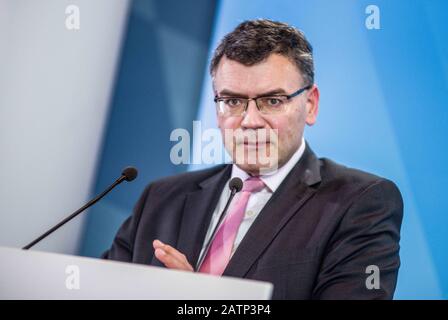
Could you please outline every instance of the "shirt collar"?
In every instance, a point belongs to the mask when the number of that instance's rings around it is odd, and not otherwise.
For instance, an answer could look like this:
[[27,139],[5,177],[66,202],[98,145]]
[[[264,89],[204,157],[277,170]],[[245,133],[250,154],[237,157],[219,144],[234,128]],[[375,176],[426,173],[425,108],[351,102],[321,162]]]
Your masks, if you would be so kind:
[[[301,158],[304,152],[305,148],[305,141],[303,137],[302,138],[301,145],[297,150],[291,157],[283,166],[272,172],[268,174],[262,175],[260,177],[265,184],[271,191],[271,192],[275,192],[284,179]],[[244,181],[251,176],[246,172],[237,166],[238,165],[232,164],[232,170],[231,179],[237,177]]]

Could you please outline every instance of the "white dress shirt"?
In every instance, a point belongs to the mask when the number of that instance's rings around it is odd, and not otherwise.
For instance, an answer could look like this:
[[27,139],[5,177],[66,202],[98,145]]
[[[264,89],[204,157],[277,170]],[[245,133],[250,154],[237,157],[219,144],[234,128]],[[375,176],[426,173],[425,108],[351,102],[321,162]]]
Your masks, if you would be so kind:
[[[249,199],[246,209],[245,215],[238,230],[233,246],[232,253],[232,256],[235,251],[256,218],[270,198],[280,185],[292,169],[300,159],[305,149],[305,142],[303,137],[301,143],[301,144],[297,151],[292,156],[283,166],[268,174],[260,176],[260,179],[265,183],[265,187],[260,191],[252,194]],[[213,214],[200,255],[201,257],[205,249],[205,247],[218,221],[219,217],[227,202],[230,196],[230,190],[228,186],[228,182],[235,177],[239,177],[243,181],[250,177],[248,173],[244,171],[234,164],[233,163],[231,177],[225,185]],[[232,204],[237,202],[241,193],[237,193],[229,207],[226,214],[232,211]]]

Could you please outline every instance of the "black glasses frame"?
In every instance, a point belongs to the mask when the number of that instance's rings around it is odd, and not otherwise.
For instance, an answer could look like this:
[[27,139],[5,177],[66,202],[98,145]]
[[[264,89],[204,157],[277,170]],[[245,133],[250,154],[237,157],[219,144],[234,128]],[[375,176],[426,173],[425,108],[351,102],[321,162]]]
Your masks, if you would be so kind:
[[[234,97],[240,99],[247,101],[246,102],[242,115],[247,110],[250,100],[254,100],[258,110],[261,112],[259,105],[258,107],[257,99],[261,98],[272,97],[284,97],[288,100],[289,100],[299,95],[305,91],[310,89],[314,85],[308,85],[304,87],[303,87],[289,95],[267,95],[259,96],[252,98],[244,98]],[[225,99],[234,98],[232,97],[221,97],[215,96],[214,98],[214,102],[216,103]]]

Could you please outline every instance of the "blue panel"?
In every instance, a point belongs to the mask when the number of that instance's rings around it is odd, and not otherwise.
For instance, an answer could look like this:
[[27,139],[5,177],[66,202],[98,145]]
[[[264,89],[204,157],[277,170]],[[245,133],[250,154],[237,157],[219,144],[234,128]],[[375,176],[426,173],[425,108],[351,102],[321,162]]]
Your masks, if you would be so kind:
[[[327,0],[309,1],[227,0],[220,3],[213,39],[213,48],[223,35],[230,31],[241,21],[262,17],[290,23],[303,30],[315,49],[316,81],[321,91],[320,114],[316,126],[307,129],[305,136],[317,153],[348,165],[384,176],[396,182],[402,191],[405,203],[405,214],[402,231],[401,252],[402,263],[396,294],[397,299],[448,298],[448,275],[444,271],[448,269],[448,225],[447,204],[443,201],[448,180],[448,154],[445,140],[448,135],[448,28],[446,21],[448,10],[448,1],[374,1],[380,10],[381,30],[369,30],[365,27],[366,9],[371,1],[333,1]],[[216,126],[211,90],[210,77],[206,74],[199,117],[203,122],[203,128]]]
[[192,123],[196,113],[203,79],[202,71],[205,67],[213,18],[215,11],[215,1],[199,0],[181,4],[176,0],[158,1],[134,0],[132,4],[118,73],[101,155],[98,165],[98,177],[93,193],[98,194],[119,175],[123,167],[134,164],[139,170],[139,177],[132,184],[124,183],[105,198],[89,212],[81,250],[82,255],[98,257],[104,250],[108,249],[118,228],[131,213],[134,205],[146,185],[155,179],[185,171],[187,166],[174,166],[170,160],[170,150],[173,143],[169,140],[172,129]]

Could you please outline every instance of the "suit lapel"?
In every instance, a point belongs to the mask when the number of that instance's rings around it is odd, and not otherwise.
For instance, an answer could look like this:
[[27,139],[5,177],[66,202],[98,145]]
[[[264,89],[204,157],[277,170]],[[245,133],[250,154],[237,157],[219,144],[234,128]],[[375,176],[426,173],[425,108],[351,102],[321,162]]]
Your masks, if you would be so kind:
[[315,192],[315,190],[312,186],[321,181],[319,166],[319,161],[307,144],[307,146],[300,160],[288,175],[265,206],[244,237],[222,275],[238,277],[244,277],[253,264],[274,239],[277,234],[300,209]]
[[213,212],[219,200],[222,191],[231,174],[231,165],[226,165],[221,171],[209,178],[199,183],[199,190],[186,194],[186,197],[177,245],[177,249],[184,254],[185,254],[190,264],[195,265],[200,253]]

